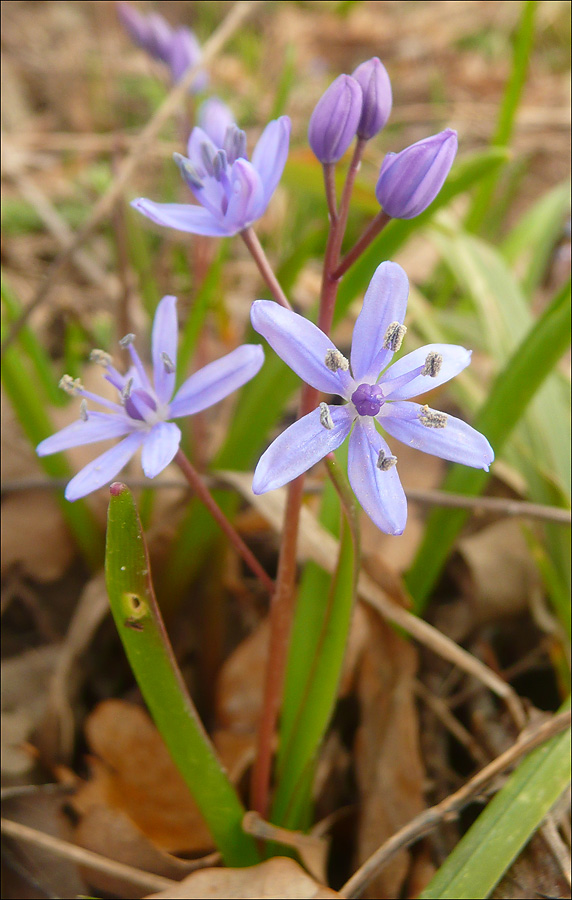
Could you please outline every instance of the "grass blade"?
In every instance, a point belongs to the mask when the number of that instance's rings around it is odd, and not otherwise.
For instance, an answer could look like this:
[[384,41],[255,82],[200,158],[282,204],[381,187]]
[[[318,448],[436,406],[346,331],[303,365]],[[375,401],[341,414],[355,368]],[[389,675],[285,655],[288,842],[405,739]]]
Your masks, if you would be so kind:
[[132,496],[124,484],[112,484],[108,515],[106,558],[106,583],[113,616],[129,662],[151,715],[205,820],[226,863],[232,866],[244,866],[256,863],[259,858],[253,839],[242,831],[241,822],[245,811],[219,761],[188,694],[172,652],[154,595],[145,540]]
[[496,885],[570,782],[570,761],[571,743],[569,729],[533,752],[521,763],[505,785],[496,795],[452,852],[426,889],[420,895],[420,900],[476,900],[489,897]]
[[[486,435],[498,455],[531,401],[569,345],[571,320],[569,281],[530,330],[492,386],[488,399],[474,421],[474,426]],[[413,597],[418,612],[424,607],[430,592],[447,558],[453,543],[468,515],[464,510],[435,510],[428,519],[424,539],[406,579],[407,586]],[[443,489],[472,496],[480,494],[489,478],[487,472],[454,465],[445,481]]]

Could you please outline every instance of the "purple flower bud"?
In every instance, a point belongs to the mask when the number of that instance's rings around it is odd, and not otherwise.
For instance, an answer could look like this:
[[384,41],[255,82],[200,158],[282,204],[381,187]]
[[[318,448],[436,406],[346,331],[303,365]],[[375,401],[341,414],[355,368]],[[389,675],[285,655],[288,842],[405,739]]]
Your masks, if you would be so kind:
[[457,133],[453,130],[447,129],[442,132],[413,144],[397,154],[388,153],[383,162],[376,188],[376,196],[385,213],[393,218],[410,219],[422,213],[433,201],[439,192],[449,172],[457,151]]
[[392,106],[392,93],[390,79],[384,66],[378,58],[374,57],[358,66],[351,75],[360,85],[363,92],[363,106],[357,132],[359,138],[369,140],[383,128],[389,117]]
[[324,164],[335,163],[343,156],[356,134],[360,120],[363,101],[363,92],[358,82],[348,75],[340,75],[330,86],[319,100],[311,116],[308,133],[310,146],[318,159]]

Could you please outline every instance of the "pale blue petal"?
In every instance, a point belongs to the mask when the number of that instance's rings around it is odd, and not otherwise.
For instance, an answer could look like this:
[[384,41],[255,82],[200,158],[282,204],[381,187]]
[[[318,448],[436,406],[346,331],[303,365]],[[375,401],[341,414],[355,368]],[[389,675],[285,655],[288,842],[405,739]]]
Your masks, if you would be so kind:
[[95,459],[82,469],[68,484],[65,491],[66,499],[72,502],[111,482],[131,458],[143,442],[145,438],[145,432],[137,431],[130,434],[121,442]]
[[176,371],[168,372],[162,357],[162,353],[166,353],[172,363],[176,368],[177,354],[178,330],[176,303],[176,297],[167,294],[158,304],[154,319],[152,335],[152,357],[153,363],[155,392],[160,403],[168,403],[174,391],[176,376]]
[[407,517],[407,501],[395,466],[386,471],[381,471],[377,465],[381,449],[387,457],[391,455],[390,449],[373,424],[364,425],[362,419],[356,425],[350,437],[348,461],[348,473],[351,486],[362,507],[378,528],[387,534],[400,535],[404,531]]
[[[404,356],[388,368],[380,380],[380,384],[384,385],[384,395],[397,400],[406,400],[412,397],[416,397],[445,383],[458,374],[470,364],[472,352],[458,345],[435,343],[421,347]],[[390,389],[390,380],[401,376],[425,364],[426,356],[432,352],[440,354],[444,360],[439,373],[433,377],[420,374],[411,381],[390,393],[386,393],[385,388]]]
[[137,210],[157,224],[185,232],[217,237],[231,234],[222,222],[217,220],[211,212],[201,206],[195,206],[188,204],[164,203],[156,203],[145,198],[140,198],[131,202],[131,206]]
[[376,380],[382,370],[391,360],[393,352],[382,348],[388,327],[394,322],[403,323],[407,304],[409,285],[405,271],[395,262],[383,262],[376,269],[365,295],[362,309],[357,319],[353,334],[351,353],[351,362],[353,375],[357,383],[366,379]]
[[488,471],[490,465],[494,459],[494,453],[486,437],[463,421],[447,414],[447,425],[443,428],[433,428],[423,425],[419,419],[419,413],[425,408],[418,404],[406,401],[398,401],[384,406],[377,418],[384,429],[394,437],[411,447],[447,460]]
[[278,355],[303,381],[325,393],[334,393],[349,398],[349,394],[344,393],[344,381],[339,372],[333,372],[326,367],[325,360],[328,350],[335,349],[333,341],[311,322],[304,317],[284,308],[274,301],[256,300],[251,307],[251,319],[254,329],[263,336]]
[[282,432],[265,452],[259,461],[254,474],[252,489],[256,495],[281,487],[312,467],[329,453],[340,446],[351,430],[353,417],[348,406],[328,406],[334,426],[331,430],[326,428],[320,423],[320,408],[315,409]]
[[231,193],[227,210],[224,217],[224,224],[228,234],[235,234],[242,230],[262,215],[265,208],[264,190],[260,177],[250,162],[240,157],[233,164],[230,171]]
[[249,381],[260,369],[264,360],[264,351],[260,345],[242,345],[227,355],[212,362],[189,377],[179,389],[170,405],[170,417],[175,418],[196,413],[213,405]]
[[157,424],[146,434],[141,457],[143,471],[148,478],[153,478],[163,470],[173,459],[178,450],[181,438],[181,432],[177,425],[173,423],[162,422]]
[[116,415],[90,411],[87,421],[79,420],[72,423],[41,442],[36,449],[38,456],[45,456],[77,446],[84,445],[116,437],[121,437],[130,432],[132,428],[127,417],[123,415]]
[[265,201],[267,205],[279,182],[282,175],[288,154],[291,128],[291,122],[288,116],[284,116],[270,122],[264,130],[257,143],[252,156],[252,164],[259,174],[264,188]]

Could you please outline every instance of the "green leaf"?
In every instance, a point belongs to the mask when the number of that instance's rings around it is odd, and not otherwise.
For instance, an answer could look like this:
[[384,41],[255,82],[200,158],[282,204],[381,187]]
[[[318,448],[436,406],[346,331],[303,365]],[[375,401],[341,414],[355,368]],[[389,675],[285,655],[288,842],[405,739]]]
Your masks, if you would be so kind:
[[[344,514],[342,521],[337,568],[332,580],[316,566],[310,568],[298,601],[288,664],[288,674],[282,713],[278,767],[278,782],[272,812],[272,821],[292,829],[304,827],[314,762],[334,709],[349,630],[359,566],[359,541],[355,503],[342,468],[328,460],[328,466],[337,489],[342,493]],[[329,519],[336,506],[327,496],[323,516]],[[310,589],[318,589],[314,596],[309,593]]]
[[[512,431],[570,343],[571,312],[570,307],[570,282],[567,283],[529,331],[493,384],[487,400],[474,421],[474,426],[488,437],[497,455],[501,452]],[[424,538],[405,581],[415,601],[417,612],[423,608],[468,513],[463,510],[435,510],[427,521]],[[445,481],[444,490],[474,496],[480,494],[486,485],[489,475],[483,471],[455,465],[451,469]]]
[[503,243],[501,250],[506,262],[515,270],[521,272],[520,280],[523,291],[530,298],[544,277],[555,245],[562,233],[565,219],[570,210],[570,182],[566,181],[541,197],[514,227]]
[[[511,73],[508,80],[500,109],[496,128],[490,143],[495,147],[507,147],[510,141],[526,77],[534,38],[535,15],[539,0],[526,0],[522,5],[521,19],[515,37]],[[476,193],[466,221],[467,230],[478,231],[491,215],[491,201],[497,184],[499,172],[489,174],[482,183]]]
[[570,759],[571,745],[569,729],[530,754],[520,765],[466,833],[434,877],[429,885],[420,895],[420,900],[477,900],[488,897],[518,854],[526,844],[570,782]]
[[242,831],[241,823],[245,810],[219,761],[188,694],[175,660],[154,595],[145,540],[132,496],[123,484],[114,484],[111,489],[108,517],[106,556],[106,584],[113,616],[129,662],[152,717],[208,826],[213,838],[227,865],[244,866],[255,864],[259,859],[254,840]]

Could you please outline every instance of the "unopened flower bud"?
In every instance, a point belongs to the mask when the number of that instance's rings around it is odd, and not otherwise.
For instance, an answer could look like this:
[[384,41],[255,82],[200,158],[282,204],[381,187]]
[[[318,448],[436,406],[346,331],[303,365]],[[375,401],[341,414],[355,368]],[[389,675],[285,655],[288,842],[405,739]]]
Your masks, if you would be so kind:
[[392,93],[390,80],[386,70],[379,58],[375,57],[357,66],[351,77],[360,84],[363,94],[363,102],[360,120],[357,130],[358,137],[365,140],[369,140],[383,128],[389,117],[392,106]]
[[439,192],[450,170],[457,151],[457,133],[453,130],[447,129],[442,132],[413,144],[397,154],[388,153],[383,162],[376,188],[376,196],[385,213],[392,218],[409,219],[421,214],[433,201]]
[[341,158],[351,143],[357,132],[363,105],[363,91],[358,82],[348,75],[340,75],[330,86],[319,100],[311,116],[308,133],[310,146],[318,159],[324,164],[335,163]]

